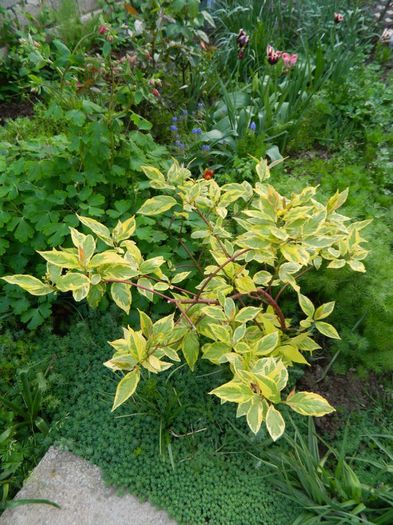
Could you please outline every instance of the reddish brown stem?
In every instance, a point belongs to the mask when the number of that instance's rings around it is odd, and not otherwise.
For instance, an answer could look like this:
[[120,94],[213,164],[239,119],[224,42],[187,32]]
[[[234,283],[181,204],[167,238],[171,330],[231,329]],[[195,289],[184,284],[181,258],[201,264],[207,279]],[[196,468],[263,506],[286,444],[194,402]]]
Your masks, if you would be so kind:
[[[146,291],[157,295],[163,298],[170,303],[175,304],[187,321],[195,328],[194,324],[188,315],[188,310],[184,312],[179,305],[186,304],[201,304],[218,305],[219,301],[212,299],[206,299],[198,296],[191,299],[174,299],[158,291],[128,280],[107,280],[106,283],[112,283],[114,282],[126,284]],[[281,309],[275,299],[271,295],[261,288],[259,288],[253,292],[263,297],[273,308],[279,320],[282,331],[286,331],[287,328],[284,315]],[[229,297],[234,300],[235,300],[241,297],[251,295],[248,293],[241,293],[239,292]],[[239,256],[241,252],[236,255]],[[220,267],[217,272],[221,269]],[[226,261],[227,263],[231,261]]]
[[272,296],[262,289],[258,289],[258,293],[263,296],[266,301],[272,306],[280,322],[281,329],[285,332],[287,328],[286,325],[285,317],[281,309],[276,301]]
[[[289,285],[289,283],[287,283],[282,286],[282,287],[278,292],[275,298],[276,303],[277,302],[281,296],[282,294]],[[296,279],[300,278],[302,276],[310,270],[310,268],[306,268],[296,276]]]
[[205,217],[201,211],[196,208],[195,209],[196,213],[198,214],[200,218],[204,221],[208,228],[210,232],[216,239],[224,253],[228,258],[229,256],[229,255],[224,245],[220,239],[217,237],[218,236],[213,234],[213,229],[210,223],[206,217]]
[[200,289],[197,295],[197,299],[200,299],[199,298],[211,280],[228,264],[236,259],[245,253],[249,251],[249,248],[246,248],[230,257],[223,263],[213,272],[207,277],[204,283]]

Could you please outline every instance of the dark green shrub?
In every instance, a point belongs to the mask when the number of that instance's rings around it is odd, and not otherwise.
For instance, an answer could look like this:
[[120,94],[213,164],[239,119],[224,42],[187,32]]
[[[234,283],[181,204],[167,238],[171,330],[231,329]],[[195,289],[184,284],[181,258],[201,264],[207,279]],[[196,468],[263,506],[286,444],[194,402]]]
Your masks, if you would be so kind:
[[[34,251],[59,244],[68,236],[69,226],[76,226],[75,211],[97,217],[109,217],[114,221],[137,207],[141,192],[147,192],[137,186],[141,165],[151,163],[162,165],[167,157],[166,149],[157,145],[149,134],[138,131],[127,131],[122,120],[115,118],[103,108],[86,99],[80,99],[74,109],[64,109],[56,103],[51,104],[46,111],[41,109],[32,121],[19,121],[0,131],[0,237],[1,273],[25,271],[40,264]],[[0,301],[0,312],[15,311],[29,327],[34,328],[50,315],[51,310],[48,301],[29,302],[6,286]]]

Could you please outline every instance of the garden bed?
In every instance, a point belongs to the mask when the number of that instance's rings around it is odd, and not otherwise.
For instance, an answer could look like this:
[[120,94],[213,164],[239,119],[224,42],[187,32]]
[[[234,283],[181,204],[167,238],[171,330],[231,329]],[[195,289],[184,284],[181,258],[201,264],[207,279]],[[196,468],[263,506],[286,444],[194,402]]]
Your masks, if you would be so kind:
[[286,2],[220,0],[207,7],[196,0],[160,3],[161,10],[153,10],[153,0],[107,3],[100,16],[82,24],[73,1],[64,0],[58,12],[47,12],[20,29],[7,19],[0,20],[8,53],[1,63],[0,110],[0,282],[0,368],[0,510],[8,506],[34,466],[52,445],[63,454],[71,453],[98,467],[107,486],[163,508],[179,525],[388,524],[393,522],[392,451],[393,333],[392,256],[392,54],[368,5],[347,0],[336,13],[336,2],[295,1],[289,12]]

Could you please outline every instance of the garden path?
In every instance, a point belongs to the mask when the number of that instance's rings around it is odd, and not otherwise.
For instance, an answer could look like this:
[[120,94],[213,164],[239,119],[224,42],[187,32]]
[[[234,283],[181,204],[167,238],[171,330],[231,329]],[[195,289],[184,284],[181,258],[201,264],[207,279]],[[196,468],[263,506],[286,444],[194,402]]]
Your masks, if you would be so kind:
[[60,505],[61,509],[42,504],[24,505],[5,511],[0,517],[0,525],[177,525],[165,512],[157,509],[148,503],[142,503],[135,497],[129,494],[118,496],[113,488],[106,487],[102,479],[98,468],[84,460],[64,451],[51,447],[47,453],[26,481],[24,486],[15,499],[40,498],[48,499]]

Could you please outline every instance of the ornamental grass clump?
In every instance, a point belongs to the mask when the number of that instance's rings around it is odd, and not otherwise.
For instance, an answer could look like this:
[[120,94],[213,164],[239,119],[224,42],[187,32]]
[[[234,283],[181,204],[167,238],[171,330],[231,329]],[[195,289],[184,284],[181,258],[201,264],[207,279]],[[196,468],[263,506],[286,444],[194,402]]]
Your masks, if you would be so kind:
[[[155,374],[167,370],[184,357],[192,371],[200,357],[218,366],[229,366],[232,376],[231,380],[210,392],[224,402],[237,403],[237,417],[245,416],[251,430],[256,434],[264,421],[271,438],[276,441],[285,431],[285,423],[279,409],[282,404],[305,416],[322,416],[335,410],[326,399],[312,392],[285,391],[288,380],[288,368],[295,363],[308,365],[308,357],[320,347],[314,338],[318,332],[329,338],[339,339],[338,331],[325,320],[333,311],[334,301],[316,307],[301,291],[299,277],[309,270],[318,270],[323,265],[333,269],[347,265],[354,271],[365,272],[362,261],[367,255],[360,232],[370,221],[352,222],[338,211],[347,198],[348,190],[334,194],[325,205],[315,200],[316,188],[308,187],[287,199],[266,182],[270,174],[266,160],[262,160],[255,166],[258,179],[254,186],[246,182],[221,185],[212,177],[193,178],[189,170],[175,162],[165,176],[157,168],[146,166],[144,172],[158,195],[146,200],[137,213],[144,216],[161,218],[162,214],[170,214],[193,239],[198,239],[210,258],[204,267],[199,284],[192,289],[178,286],[189,277],[190,272],[177,271],[174,264],[161,256],[145,259],[132,237],[136,229],[135,216],[118,223],[112,231],[94,219],[79,216],[79,221],[93,233],[85,234],[70,227],[73,248],[39,252],[47,262],[47,272],[42,281],[28,274],[3,277],[6,282],[16,284],[36,296],[70,291],[77,302],[86,299],[92,307],[97,306],[108,288],[115,304],[128,314],[132,304],[132,293],[139,293],[151,301],[156,296],[173,306],[173,313],[154,321],[145,312],[139,311],[140,326],[123,328],[123,337],[109,343],[114,349],[113,357],[104,365],[124,375],[118,383],[113,406],[113,411],[134,394],[144,370]],[[280,307],[280,295],[288,286],[296,293],[304,318],[298,323],[287,317]],[[98,238],[106,249],[97,252]]]

